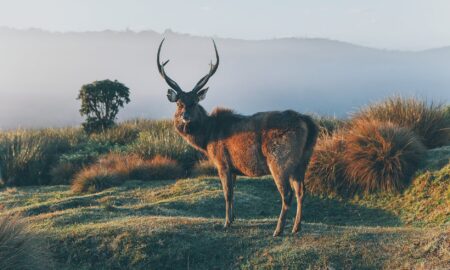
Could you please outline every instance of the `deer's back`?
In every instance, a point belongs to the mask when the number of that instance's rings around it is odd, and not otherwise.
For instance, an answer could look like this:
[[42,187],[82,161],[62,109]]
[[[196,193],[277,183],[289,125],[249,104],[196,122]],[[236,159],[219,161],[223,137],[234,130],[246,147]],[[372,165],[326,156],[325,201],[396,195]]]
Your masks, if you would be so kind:
[[273,112],[264,112],[255,114],[251,116],[243,116],[234,114],[230,111],[220,111],[212,114],[214,120],[213,129],[207,151],[210,158],[219,166],[231,166],[231,169],[236,173],[249,176],[258,176],[265,175],[270,173],[269,167],[273,168],[276,166],[290,166],[294,167],[300,161],[303,149],[306,143],[308,134],[308,117],[293,111]]

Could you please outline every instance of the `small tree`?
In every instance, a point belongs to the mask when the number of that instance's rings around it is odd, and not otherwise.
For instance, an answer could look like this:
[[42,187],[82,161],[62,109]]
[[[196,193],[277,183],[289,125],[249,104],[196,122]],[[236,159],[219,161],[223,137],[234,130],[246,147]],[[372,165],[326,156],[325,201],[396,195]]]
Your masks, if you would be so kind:
[[130,102],[129,95],[129,88],[116,80],[115,81],[107,80],[97,81],[90,84],[83,85],[79,93],[78,100],[81,100],[81,106],[80,113],[82,116],[86,116],[86,120],[83,124],[83,127],[86,132],[92,132],[103,131],[113,126],[114,126],[116,117],[119,111],[119,108]]

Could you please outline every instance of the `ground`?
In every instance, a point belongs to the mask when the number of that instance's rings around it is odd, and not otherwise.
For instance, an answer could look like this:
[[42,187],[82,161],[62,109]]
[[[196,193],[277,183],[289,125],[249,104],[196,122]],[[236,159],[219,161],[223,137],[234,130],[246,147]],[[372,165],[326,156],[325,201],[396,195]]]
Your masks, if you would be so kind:
[[444,213],[446,221],[442,224],[427,223],[419,227],[408,221],[411,215],[399,213],[376,204],[370,200],[348,200],[319,197],[308,194],[305,200],[303,231],[298,235],[291,235],[290,231],[295,212],[295,202],[290,212],[285,234],[277,238],[272,237],[281,204],[277,190],[270,177],[256,179],[242,178],[238,179],[236,191],[236,204],[237,220],[230,229],[223,229],[224,205],[220,183],[217,178],[203,178],[148,182],[130,181],[119,187],[80,196],[71,192],[68,186],[10,188],[0,192],[0,207],[7,212],[21,213],[31,222],[33,231],[46,237],[60,269],[274,269],[377,269],[408,268],[443,269],[450,266],[450,231],[448,211]]

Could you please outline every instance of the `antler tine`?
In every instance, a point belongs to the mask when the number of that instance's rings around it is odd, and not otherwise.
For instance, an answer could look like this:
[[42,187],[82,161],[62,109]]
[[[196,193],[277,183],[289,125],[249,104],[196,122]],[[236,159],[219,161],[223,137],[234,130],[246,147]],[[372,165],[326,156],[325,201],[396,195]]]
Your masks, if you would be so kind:
[[177,92],[182,92],[181,87],[173,80],[166,74],[164,69],[165,65],[170,61],[168,60],[161,64],[160,59],[160,54],[163,43],[165,41],[165,37],[161,42],[158,49],[157,58],[157,63],[158,69],[161,75],[169,86],[172,88]]
[[216,64],[213,64],[211,59],[210,68],[210,70],[208,74],[201,78],[200,80],[193,89],[192,92],[196,92],[200,90],[205,86],[208,81],[210,77],[212,77],[217,70],[219,65],[219,56],[216,44],[214,40],[212,40],[214,46],[216,58]]

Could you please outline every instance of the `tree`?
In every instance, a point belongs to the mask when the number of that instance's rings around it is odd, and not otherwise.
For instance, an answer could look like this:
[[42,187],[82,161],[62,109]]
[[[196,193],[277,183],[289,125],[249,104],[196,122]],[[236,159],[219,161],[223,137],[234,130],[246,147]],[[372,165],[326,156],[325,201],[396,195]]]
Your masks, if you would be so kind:
[[82,124],[85,131],[90,133],[92,132],[103,131],[115,125],[116,117],[121,107],[130,102],[129,95],[129,88],[116,80],[115,81],[107,80],[97,81],[90,84],[83,85],[79,93],[78,100],[81,100],[81,106],[80,113],[82,116],[86,116],[86,121]]

